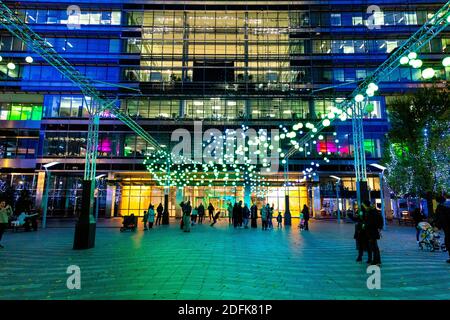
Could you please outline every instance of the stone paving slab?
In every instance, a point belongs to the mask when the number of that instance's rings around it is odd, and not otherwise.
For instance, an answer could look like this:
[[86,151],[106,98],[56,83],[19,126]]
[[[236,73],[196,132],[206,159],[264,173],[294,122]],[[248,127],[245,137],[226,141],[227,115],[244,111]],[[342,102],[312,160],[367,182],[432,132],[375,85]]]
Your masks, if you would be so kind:
[[[366,284],[367,277],[365,264],[355,262],[356,254],[352,224],[337,224],[333,222],[312,222],[310,232],[301,232],[295,227],[263,231],[259,229],[234,229],[224,221],[211,228],[208,224],[194,226],[189,234],[180,230],[177,223],[147,231],[127,232],[122,233],[110,223],[98,226],[95,249],[79,251],[72,250],[74,229],[61,223],[56,227],[29,233],[6,233],[4,239],[5,249],[0,250],[0,299],[284,299],[450,299],[450,265],[445,263],[447,253],[437,252],[423,252],[417,249],[414,229],[410,227],[389,226],[380,243],[383,263],[380,290],[368,290]],[[78,265],[81,269],[81,290],[70,290],[66,288],[66,270],[69,265]]]

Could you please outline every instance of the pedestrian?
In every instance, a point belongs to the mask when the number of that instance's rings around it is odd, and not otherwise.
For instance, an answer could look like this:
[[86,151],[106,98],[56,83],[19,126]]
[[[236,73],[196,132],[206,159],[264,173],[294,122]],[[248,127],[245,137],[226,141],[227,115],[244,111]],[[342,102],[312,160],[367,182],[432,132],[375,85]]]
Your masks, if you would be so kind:
[[247,229],[248,229],[248,225],[250,216],[250,211],[247,204],[245,204],[243,210],[243,220],[244,228]]
[[237,228],[239,224],[238,214],[239,216],[238,209],[239,211],[237,202],[235,202],[233,208],[232,216],[233,218],[233,224],[234,228]]
[[149,229],[147,227],[148,217],[148,212],[146,211],[144,211],[143,217],[143,221],[142,219],[144,226],[144,231]]
[[449,255],[449,259],[445,261],[450,264],[450,208],[444,204],[446,200],[445,198],[441,196],[436,199],[438,203],[438,205],[435,212],[436,216],[436,226],[441,229],[443,230],[445,237],[444,241],[447,251]]
[[210,222],[213,218],[215,208],[214,207],[210,201],[208,208],[209,216],[209,217]]
[[309,221],[310,217],[309,210],[308,206],[305,203],[304,206],[302,210],[303,217],[304,221],[304,229],[305,231],[309,231]]
[[184,226],[184,222],[185,206],[186,206],[183,200],[180,204],[181,212],[181,218],[180,227],[183,231]]
[[152,205],[150,205],[150,208],[148,214],[148,225],[149,229],[152,229],[154,221],[155,221],[155,215],[154,206]]
[[215,225],[218,220],[220,215],[220,211],[216,211],[218,212],[213,216],[213,221],[210,226],[211,226],[211,227]]
[[239,201],[238,206],[237,214],[238,220],[238,226],[241,227],[243,226],[243,212],[242,201]]
[[0,248],[4,248],[4,247],[1,243],[2,238],[5,231],[8,226],[9,220],[13,213],[12,208],[8,205],[6,205],[6,201],[2,200],[0,203]]
[[198,224],[202,224],[203,223],[203,219],[205,214],[205,209],[203,205],[203,203],[201,203],[198,208],[198,220],[199,218]]
[[254,202],[250,209],[251,213],[251,228],[257,228],[257,215],[258,209],[256,204]]
[[233,207],[230,201],[229,200],[227,207],[227,212],[229,221],[229,225],[232,225],[233,223]]
[[261,214],[262,226],[262,230],[267,230],[267,226],[268,208],[268,203],[267,205],[263,205],[263,207],[261,209]]
[[282,228],[282,217],[281,212],[279,212],[277,217],[278,227],[278,228]]
[[423,221],[425,217],[419,208],[415,208],[412,214],[412,219],[413,219],[416,231],[416,242],[419,243],[420,239],[419,239],[421,228],[420,230],[419,223]]
[[380,251],[378,245],[378,241],[381,236],[381,230],[383,227],[384,222],[380,212],[372,205],[370,201],[366,200],[363,204],[366,208],[365,227],[367,233],[368,243],[368,262],[373,265],[381,265],[381,260]]
[[272,204],[271,208],[268,204],[268,219],[267,217],[268,227],[269,229],[273,229],[273,216],[274,208],[274,204]]
[[157,208],[157,216],[156,220],[155,225],[161,225],[162,216],[164,211],[164,209],[162,205],[162,203],[160,203]]
[[184,229],[183,227],[184,232],[190,232],[191,221],[190,221],[192,209],[192,205],[191,207],[190,202],[189,199],[185,205],[185,208],[183,218],[183,223]]
[[194,226],[196,224],[197,220],[198,211],[198,207],[195,207],[192,211],[191,218],[192,222],[192,226]]
[[[359,213],[354,216],[352,220],[356,221],[355,228],[354,237],[356,244],[356,248],[358,251],[358,255],[356,260],[357,262],[361,262],[365,251],[368,251],[368,240],[365,228],[365,220],[366,210],[363,205],[363,207],[359,210]],[[370,260],[366,261],[369,263]]]

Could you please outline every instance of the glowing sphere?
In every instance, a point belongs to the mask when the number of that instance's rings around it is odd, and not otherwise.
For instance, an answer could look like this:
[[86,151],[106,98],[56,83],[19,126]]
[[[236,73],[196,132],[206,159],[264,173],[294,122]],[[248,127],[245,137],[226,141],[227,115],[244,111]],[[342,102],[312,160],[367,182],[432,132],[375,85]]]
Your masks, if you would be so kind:
[[400,64],[403,65],[404,65],[408,64],[409,60],[408,57],[402,57],[400,60]]
[[331,123],[329,119],[324,119],[322,123],[324,125],[322,126],[328,127]]
[[16,67],[14,63],[11,62],[7,64],[7,68],[10,70],[14,70]]
[[[450,57],[447,57],[442,60],[442,65],[445,67],[449,67],[450,65]],[[1,62],[1,58],[0,60]]]
[[362,102],[364,100],[364,96],[361,94],[359,94],[354,97],[356,98],[354,98],[356,102]]
[[435,70],[432,68],[427,68],[422,71],[422,77],[425,79],[430,79],[434,77],[435,75]]
[[34,60],[33,59],[31,56],[27,56],[25,59],[26,62],[29,63],[33,63]]
[[408,55],[408,59],[413,60],[417,58],[417,53],[413,52],[410,52]]

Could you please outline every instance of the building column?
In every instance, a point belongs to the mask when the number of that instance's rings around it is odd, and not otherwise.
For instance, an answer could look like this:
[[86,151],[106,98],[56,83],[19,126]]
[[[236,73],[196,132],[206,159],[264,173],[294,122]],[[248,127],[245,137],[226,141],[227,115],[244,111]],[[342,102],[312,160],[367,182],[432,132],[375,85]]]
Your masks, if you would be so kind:
[[35,204],[35,208],[38,209],[42,207],[42,203],[45,185],[46,176],[44,171],[40,171],[42,172],[38,172],[37,182],[36,193]]
[[176,197],[175,212],[175,216],[176,218],[180,218],[182,217],[182,213],[181,208],[179,205],[184,199],[184,188],[182,187],[177,187],[176,192]]
[[316,174],[314,177],[312,188],[312,197],[313,199],[312,206],[313,215],[316,219],[316,217],[320,217],[321,202],[320,191],[320,187],[319,178]]
[[[109,218],[114,217],[115,212],[115,207],[116,187],[115,183],[111,184],[107,183],[106,194],[106,195],[105,218]],[[114,180],[114,174],[110,172],[108,174],[108,181],[110,181]]]

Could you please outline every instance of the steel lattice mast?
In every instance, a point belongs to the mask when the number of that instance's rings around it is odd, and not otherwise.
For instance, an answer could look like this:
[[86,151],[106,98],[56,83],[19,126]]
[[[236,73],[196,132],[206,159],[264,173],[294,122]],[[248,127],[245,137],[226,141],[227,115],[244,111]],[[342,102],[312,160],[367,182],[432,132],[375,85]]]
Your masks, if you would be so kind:
[[36,33],[15,13],[5,4],[0,0],[0,21],[1,25],[26,44],[31,49],[51,65],[65,77],[69,79],[73,84],[79,88],[84,96],[92,99],[90,103],[86,103],[87,109],[89,113],[89,125],[84,180],[91,180],[95,178],[95,166],[97,155],[99,120],[100,113],[107,110],[158,151],[162,149],[158,142],[124,111],[117,107],[117,101],[109,98],[97,90],[90,80],[82,74],[72,65],[66,60],[47,42],[42,37]]
[[[355,172],[357,184],[361,182],[366,183],[367,178],[366,167],[366,160],[364,146],[363,117],[363,111],[368,99],[366,91],[371,83],[380,83],[394,70],[400,66],[400,59],[404,56],[411,52],[417,52],[427,43],[450,25],[450,0],[444,5],[418,30],[398,48],[392,52],[390,56],[369,76],[343,101],[336,106],[336,107],[348,115],[351,111],[354,152],[354,160]],[[314,135],[307,133],[302,138],[297,141],[300,146],[304,145],[325,128],[321,121],[316,127],[317,130]],[[293,147],[285,155],[286,165],[288,159],[297,152],[297,148]],[[365,98],[363,102],[355,102],[354,98],[358,95],[363,95]],[[361,204],[361,191],[358,186],[358,204]],[[330,119],[330,124],[337,119]]]

